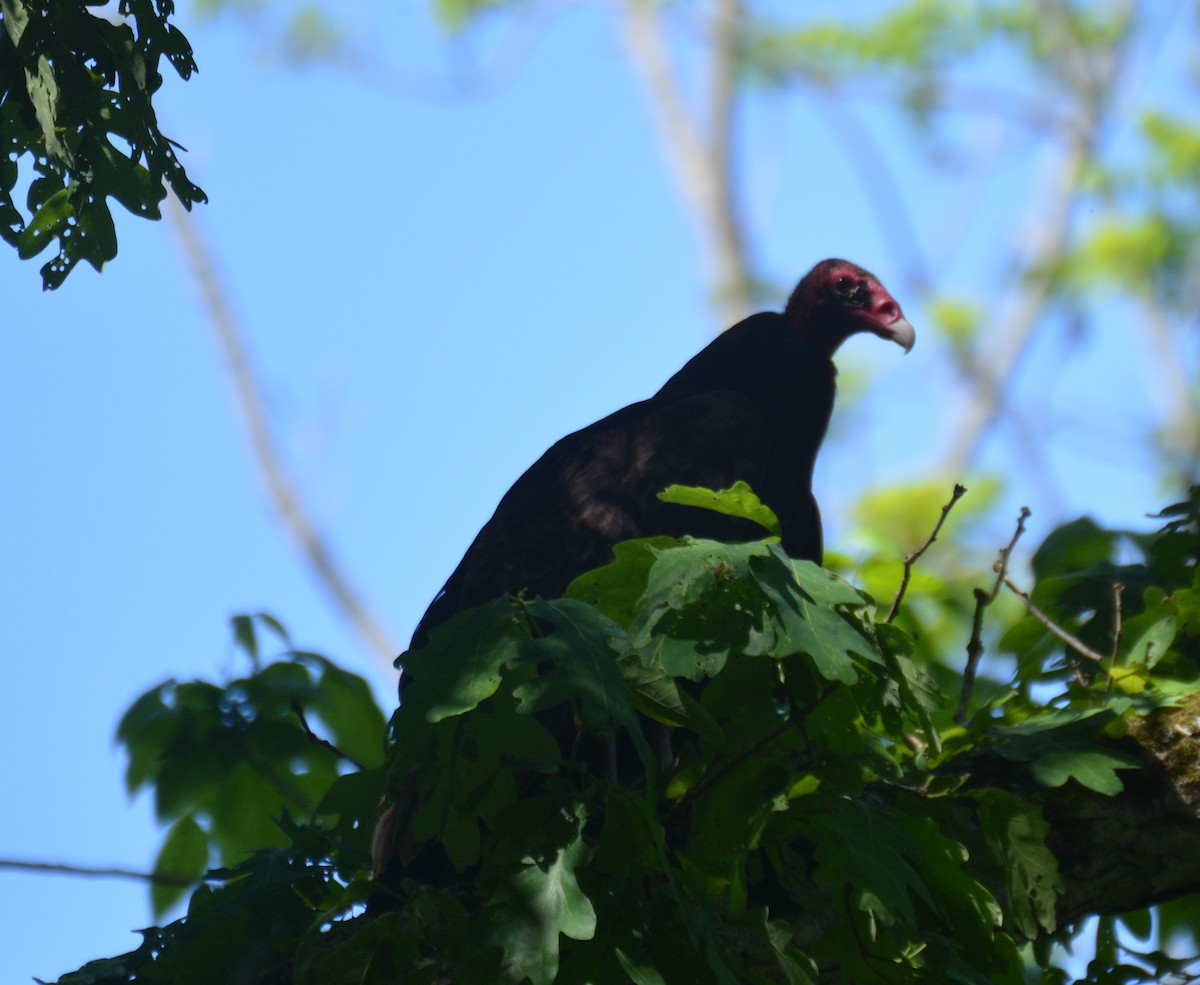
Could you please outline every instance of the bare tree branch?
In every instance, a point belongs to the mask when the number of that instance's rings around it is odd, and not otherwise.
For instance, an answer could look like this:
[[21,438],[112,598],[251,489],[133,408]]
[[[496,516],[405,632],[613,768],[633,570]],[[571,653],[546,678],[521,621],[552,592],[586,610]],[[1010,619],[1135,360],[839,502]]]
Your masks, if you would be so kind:
[[1107,688],[1111,690],[1113,679],[1113,672],[1119,651],[1123,633],[1123,596],[1125,588],[1124,584],[1117,582],[1112,585],[1113,601],[1113,639],[1108,661],[1107,678]]
[[338,563],[285,468],[273,436],[264,399],[250,363],[242,332],[207,248],[192,217],[181,208],[174,196],[168,195],[168,214],[179,238],[188,265],[195,278],[213,329],[223,352],[250,441],[252,454],[270,499],[286,529],[337,608],[375,654],[390,667],[400,648],[391,640]]
[[115,867],[98,867],[7,859],[0,859],[0,869],[34,872],[44,874],[60,874],[89,877],[106,878],[123,878],[174,886],[191,886],[196,884],[197,880],[184,877],[153,873],[147,873]]
[[893,621],[899,610],[901,602],[906,591],[914,564],[936,540],[939,533],[949,513],[958,500],[968,491],[965,486],[956,483],[953,490],[951,499],[942,507],[939,518],[927,539],[918,549],[905,556],[902,578],[891,607],[883,622],[888,623]]
[[1183,698],[1181,706],[1159,708],[1147,716],[1127,718],[1128,734],[1124,739],[1099,739],[1098,745],[1130,755],[1142,768],[1122,770],[1122,790],[1115,795],[1102,794],[1075,783],[1048,788],[1035,777],[1032,763],[1008,760],[994,748],[981,748],[947,762],[945,770],[965,777],[967,788],[996,787],[1039,805],[1049,826],[1047,845],[1056,857],[1065,887],[1055,903],[1060,926],[1090,914],[1124,912],[1200,891],[1200,785],[1196,781],[1196,765],[1200,750],[1197,696]]
[[297,699],[293,698],[291,702],[292,711],[296,714],[309,741],[332,752],[335,756],[349,763],[359,770],[363,771],[367,768],[356,759],[343,751],[329,741],[315,734],[309,724],[303,707]]
[[754,301],[752,285],[746,258],[746,247],[735,201],[734,154],[735,142],[733,132],[737,102],[736,82],[738,35],[741,7],[740,0],[720,0],[713,24],[709,138],[708,143],[712,168],[711,189],[712,209],[709,217],[713,230],[718,303],[727,326],[749,313]]
[[1105,657],[1084,643],[1063,627],[1055,622],[1045,613],[1033,603],[1029,595],[1018,587],[1006,575],[1003,579],[1004,584],[1023,602],[1030,614],[1048,630],[1082,656],[1098,664],[1103,664]]
[[753,302],[753,280],[747,260],[745,242],[735,202],[732,168],[733,145],[732,130],[737,102],[735,76],[739,22],[741,14],[740,0],[720,0],[712,23],[710,112],[707,135],[689,110],[680,85],[672,69],[654,4],[648,0],[626,0],[626,39],[634,63],[648,92],[668,161],[676,175],[678,186],[708,241],[708,251],[718,312],[723,328],[748,314]]
[[[1024,281],[1012,313],[992,335],[996,339],[991,352],[973,362],[973,387],[966,406],[957,418],[960,422],[939,469],[959,474],[968,468],[984,436],[1003,405],[1003,395],[1023,356],[1049,296],[1050,284],[1044,276],[1035,276]],[[1083,140],[1075,140],[1061,165],[1050,201],[1039,213],[1045,216],[1041,230],[1035,234],[1029,267],[1036,271],[1045,269],[1067,246],[1072,206],[1083,177],[1089,153],[1089,144]]]
[[1200,377],[1193,379],[1188,372],[1189,362],[1181,356],[1172,333],[1167,313],[1160,304],[1149,298],[1143,298],[1142,307],[1145,317],[1139,321],[1147,344],[1147,351],[1154,362],[1153,385],[1151,389],[1160,403],[1163,420],[1162,439],[1168,450],[1179,457],[1182,486],[1197,482],[1197,471],[1200,458]]
[[[961,422],[939,468],[955,475],[966,470],[1003,405],[1004,393],[1020,363],[1050,295],[1050,279],[1044,274],[1069,249],[1072,214],[1094,149],[1115,93],[1115,82],[1122,64],[1123,42],[1128,40],[1128,31],[1101,60],[1083,52],[1065,26],[1061,9],[1047,3],[1047,25],[1057,29],[1061,57],[1054,63],[1076,99],[1071,118],[1075,124],[1066,129],[1066,143],[1048,199],[1036,209],[1041,225],[1031,232],[1028,260],[1021,265],[1027,273],[1011,312],[991,334],[994,341],[989,352],[974,361],[971,374],[972,391],[966,406],[956,418]],[[1129,0],[1122,7],[1127,12],[1130,6]]]
[[1028,507],[1022,506],[1014,533],[1005,548],[1001,549],[994,565],[996,576],[990,592],[976,587],[973,593],[975,601],[971,635],[967,645],[968,660],[964,670],[960,697],[953,719],[960,724],[966,721],[970,698],[979,663],[983,654],[982,630],[984,611],[996,598],[1002,585],[1006,578],[1007,566],[1012,551],[1024,531],[1025,520],[1031,515]]

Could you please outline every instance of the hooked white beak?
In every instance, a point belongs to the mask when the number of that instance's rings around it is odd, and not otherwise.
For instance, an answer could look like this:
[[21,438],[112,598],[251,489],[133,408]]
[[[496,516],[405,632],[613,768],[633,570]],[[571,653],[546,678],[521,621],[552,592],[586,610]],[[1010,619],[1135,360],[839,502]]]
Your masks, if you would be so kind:
[[906,354],[911,351],[915,343],[915,330],[907,319],[902,316],[895,321],[884,327],[883,332],[889,338],[903,348]]

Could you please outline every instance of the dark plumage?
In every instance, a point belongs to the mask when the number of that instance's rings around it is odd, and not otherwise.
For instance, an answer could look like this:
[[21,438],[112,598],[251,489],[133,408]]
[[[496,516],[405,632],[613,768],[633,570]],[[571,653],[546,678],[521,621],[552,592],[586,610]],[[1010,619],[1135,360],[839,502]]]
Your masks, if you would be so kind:
[[[629,538],[661,534],[733,540],[761,538],[763,530],[750,522],[703,510],[662,503],[655,494],[674,483],[720,489],[745,480],[780,519],[784,549],[795,558],[822,560],[821,518],[811,491],[812,468],[832,412],[835,394],[834,352],[849,335],[866,330],[911,348],[914,333],[898,305],[872,274],[844,260],[822,261],[800,281],[782,314],[759,313],[731,328],[694,357],[656,393],[558,441],[513,484],[421,620],[412,646],[424,644],[430,631],[461,610],[507,593],[527,592],[549,598],[558,597],[578,574],[611,561],[613,544]],[[435,883],[449,864],[440,846],[416,846],[409,826],[416,796],[416,775],[411,774],[377,828],[375,872],[382,886],[396,886],[404,876]],[[615,731],[599,741],[583,734],[566,706],[549,711],[543,723],[590,770],[617,777],[621,772]],[[375,912],[392,905],[389,893],[379,893],[369,904]],[[658,725],[664,762],[670,759],[669,730]]]
[[732,540],[760,537],[762,530],[749,522],[698,509],[662,503],[655,494],[673,483],[721,489],[745,480],[780,519],[785,550],[792,556],[820,562],[823,553],[820,515],[811,491],[812,468],[834,406],[835,388],[834,352],[849,335],[866,330],[911,349],[914,335],[899,306],[872,274],[847,261],[829,258],[816,266],[798,284],[782,314],[760,312],[733,326],[696,355],[656,393],[558,441],[514,483],[429,608],[414,633],[413,646],[422,645],[430,631],[457,612],[510,591],[557,598],[579,573],[609,562],[612,544],[626,539],[660,534]]

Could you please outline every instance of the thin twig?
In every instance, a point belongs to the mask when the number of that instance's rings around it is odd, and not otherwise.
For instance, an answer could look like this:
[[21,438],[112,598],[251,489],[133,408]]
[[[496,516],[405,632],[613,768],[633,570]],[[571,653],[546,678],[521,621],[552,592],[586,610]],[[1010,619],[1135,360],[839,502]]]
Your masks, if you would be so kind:
[[359,770],[364,771],[366,767],[350,755],[344,752],[327,740],[315,734],[309,725],[303,707],[297,699],[293,698],[290,706],[297,716],[306,735],[309,740],[319,746],[326,748],[339,758],[349,763]]
[[173,196],[168,196],[168,213],[181,242],[185,258],[197,282],[211,324],[221,345],[249,436],[253,456],[273,504],[288,531],[339,610],[389,668],[399,647],[391,640],[338,563],[285,468],[272,433],[265,401],[249,360],[241,328],[194,220],[185,213]]
[[974,589],[975,606],[971,635],[967,645],[967,663],[964,670],[962,687],[954,718],[958,724],[963,724],[966,719],[970,698],[980,661],[985,649],[982,640],[982,630],[984,611],[996,598],[1006,578],[1007,566],[1013,549],[1024,531],[1025,520],[1031,515],[1028,507],[1022,506],[1014,533],[1006,547],[1000,550],[997,560],[992,567],[997,576],[989,593],[979,588]]
[[165,885],[180,886],[191,886],[204,879],[198,880],[180,876],[140,872],[121,868],[81,866],[58,863],[37,862],[8,859],[0,859],[0,869],[36,872],[46,874],[61,874],[90,877],[113,878],[125,878]]
[[757,754],[771,742],[795,727],[795,723],[787,719],[765,734],[749,746],[723,761],[714,769],[703,777],[695,786],[686,791],[667,813],[668,821],[685,806],[693,801],[702,793],[746,759]]
[[1113,584],[1113,640],[1110,654],[1106,685],[1106,690],[1111,690],[1115,665],[1118,654],[1123,632],[1123,595],[1125,587],[1123,583],[1117,582]]
[[956,723],[961,724],[965,722],[971,692],[974,682],[978,665],[984,650],[981,638],[984,611],[990,600],[987,592],[977,587],[972,590],[975,603],[971,635],[967,645],[967,662],[964,670],[962,687],[959,702],[954,716]]
[[1005,576],[1004,583],[1025,605],[1030,614],[1053,634],[1084,657],[1098,664],[1103,664],[1105,660],[1104,656],[1085,644],[1063,627],[1055,622],[1035,605],[1028,594],[1022,590]]
[[940,516],[928,538],[918,549],[905,556],[902,578],[889,612],[883,621],[890,624],[898,613],[901,602],[908,586],[914,564],[936,540],[939,533],[951,509],[967,490],[962,484],[956,483],[953,490],[951,499],[942,507]]

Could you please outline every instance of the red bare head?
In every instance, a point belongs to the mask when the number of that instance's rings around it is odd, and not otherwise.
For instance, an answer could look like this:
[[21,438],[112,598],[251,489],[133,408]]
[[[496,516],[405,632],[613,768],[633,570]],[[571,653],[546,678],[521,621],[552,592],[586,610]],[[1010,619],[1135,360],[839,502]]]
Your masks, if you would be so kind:
[[784,314],[790,325],[803,334],[819,338],[831,356],[847,337],[861,331],[867,331],[895,342],[908,352],[916,341],[914,329],[904,316],[899,305],[874,275],[849,261],[832,258],[820,262],[800,281],[788,301]]

